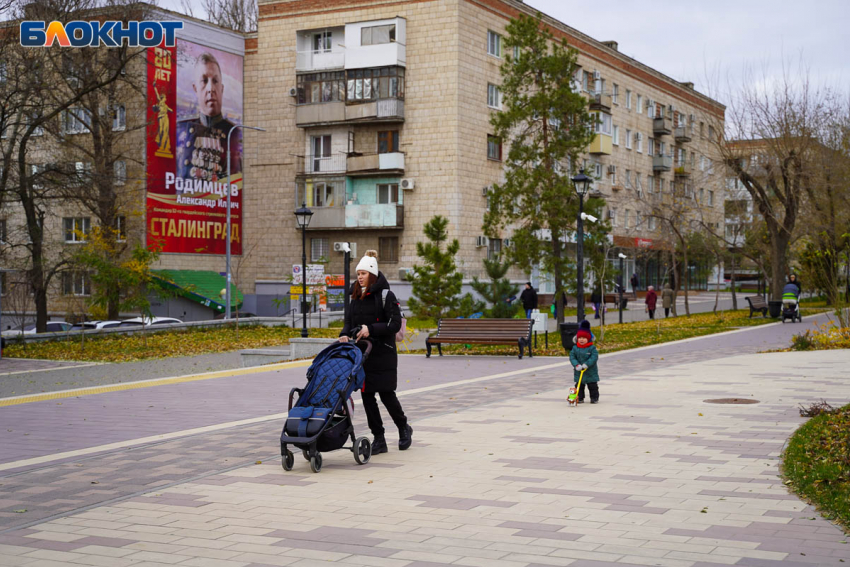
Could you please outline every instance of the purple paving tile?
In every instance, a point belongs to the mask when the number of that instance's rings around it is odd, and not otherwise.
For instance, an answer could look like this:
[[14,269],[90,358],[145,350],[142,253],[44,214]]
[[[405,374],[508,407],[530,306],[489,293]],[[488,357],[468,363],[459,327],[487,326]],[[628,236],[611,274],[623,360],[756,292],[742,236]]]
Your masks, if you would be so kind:
[[523,482],[542,483],[547,481],[548,479],[528,477],[512,476],[500,476],[495,478],[495,480],[509,481],[516,482]]
[[651,482],[663,482],[669,479],[666,478],[647,476],[635,475],[631,475],[617,474],[612,477],[613,479],[622,480],[636,481]]
[[407,498],[407,500],[421,501],[422,503],[416,506],[432,508],[438,508],[462,510],[469,510],[481,506],[508,508],[515,506],[517,502],[510,502],[494,500],[459,498],[436,496],[420,495],[416,495]]

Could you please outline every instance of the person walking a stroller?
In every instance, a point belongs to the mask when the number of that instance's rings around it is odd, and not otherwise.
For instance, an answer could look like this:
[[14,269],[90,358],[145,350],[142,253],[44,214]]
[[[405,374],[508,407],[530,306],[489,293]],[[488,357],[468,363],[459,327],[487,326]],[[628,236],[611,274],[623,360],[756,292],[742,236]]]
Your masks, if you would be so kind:
[[531,313],[533,310],[538,308],[538,296],[531,283],[532,282],[527,282],[520,296],[521,301],[526,314],[527,319],[531,318]]
[[646,310],[649,315],[649,319],[654,319],[656,309],[657,301],[657,295],[654,290],[654,286],[648,286],[647,290],[648,290],[645,298]]
[[[586,385],[590,392],[591,404],[598,404],[599,396],[598,352],[592,341],[592,334],[587,328],[580,328],[576,336],[576,343],[570,351],[570,360],[574,370],[574,382],[578,384],[580,376],[582,378],[578,393],[578,403],[584,403]],[[584,371],[583,377],[580,375]]]
[[670,311],[673,305],[674,297],[674,293],[671,287],[670,283],[666,283],[663,290],[661,295],[662,301],[662,306],[664,310],[665,318],[669,317]]
[[399,450],[406,450],[412,445],[412,429],[396,394],[397,385],[398,357],[394,337],[401,327],[401,312],[399,304],[384,275],[379,271],[376,251],[369,250],[356,267],[356,281],[352,287],[350,306],[338,339],[343,343],[349,340],[348,336],[352,330],[357,330],[356,340],[369,339],[373,344],[371,355],[364,364],[365,380],[362,399],[368,425],[374,437],[372,444],[372,455],[388,452],[383,422],[376,398],[377,393],[399,432]]

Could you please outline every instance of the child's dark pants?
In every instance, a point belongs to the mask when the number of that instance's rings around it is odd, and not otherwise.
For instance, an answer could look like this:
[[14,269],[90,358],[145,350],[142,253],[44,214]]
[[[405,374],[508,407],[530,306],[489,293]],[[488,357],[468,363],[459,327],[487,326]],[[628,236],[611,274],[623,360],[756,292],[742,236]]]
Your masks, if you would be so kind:
[[589,389],[591,401],[597,401],[599,398],[599,393],[598,382],[587,382],[589,383],[582,382],[579,389],[578,396],[578,400],[580,401],[584,400],[585,396],[585,385]]

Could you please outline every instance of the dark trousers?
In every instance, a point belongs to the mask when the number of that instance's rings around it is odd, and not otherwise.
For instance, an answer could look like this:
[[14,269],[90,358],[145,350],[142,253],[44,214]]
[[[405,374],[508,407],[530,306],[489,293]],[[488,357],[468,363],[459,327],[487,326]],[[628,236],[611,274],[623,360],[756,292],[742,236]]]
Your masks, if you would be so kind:
[[598,382],[587,382],[589,383],[582,382],[579,389],[578,396],[578,400],[584,400],[585,396],[585,385],[589,389],[591,401],[595,401],[599,399],[599,393]]
[[665,318],[669,317],[670,309],[671,308],[664,308],[665,316]]
[[655,311],[657,310],[653,309],[648,309],[649,318],[652,319],[654,319]]
[[600,317],[600,311],[601,313],[600,304],[595,302],[593,303],[595,314],[595,319],[599,319]]
[[[384,435],[384,429],[383,422],[374,392],[362,392],[361,395],[369,429],[375,437],[380,437]],[[407,423],[407,419],[395,392],[394,391],[378,392],[382,402],[396,426],[400,429],[406,428]]]

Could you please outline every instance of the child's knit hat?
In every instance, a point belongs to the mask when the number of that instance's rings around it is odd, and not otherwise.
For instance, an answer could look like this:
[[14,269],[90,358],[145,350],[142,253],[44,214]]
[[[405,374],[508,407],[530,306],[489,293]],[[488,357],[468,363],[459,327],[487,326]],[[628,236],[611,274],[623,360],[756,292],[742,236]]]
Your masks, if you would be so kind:
[[585,329],[580,329],[577,333],[576,338],[578,339],[583,337],[587,339],[589,342],[592,340],[592,336],[590,331]]
[[586,319],[582,320],[579,326],[580,329],[590,331],[591,327],[590,321]]

